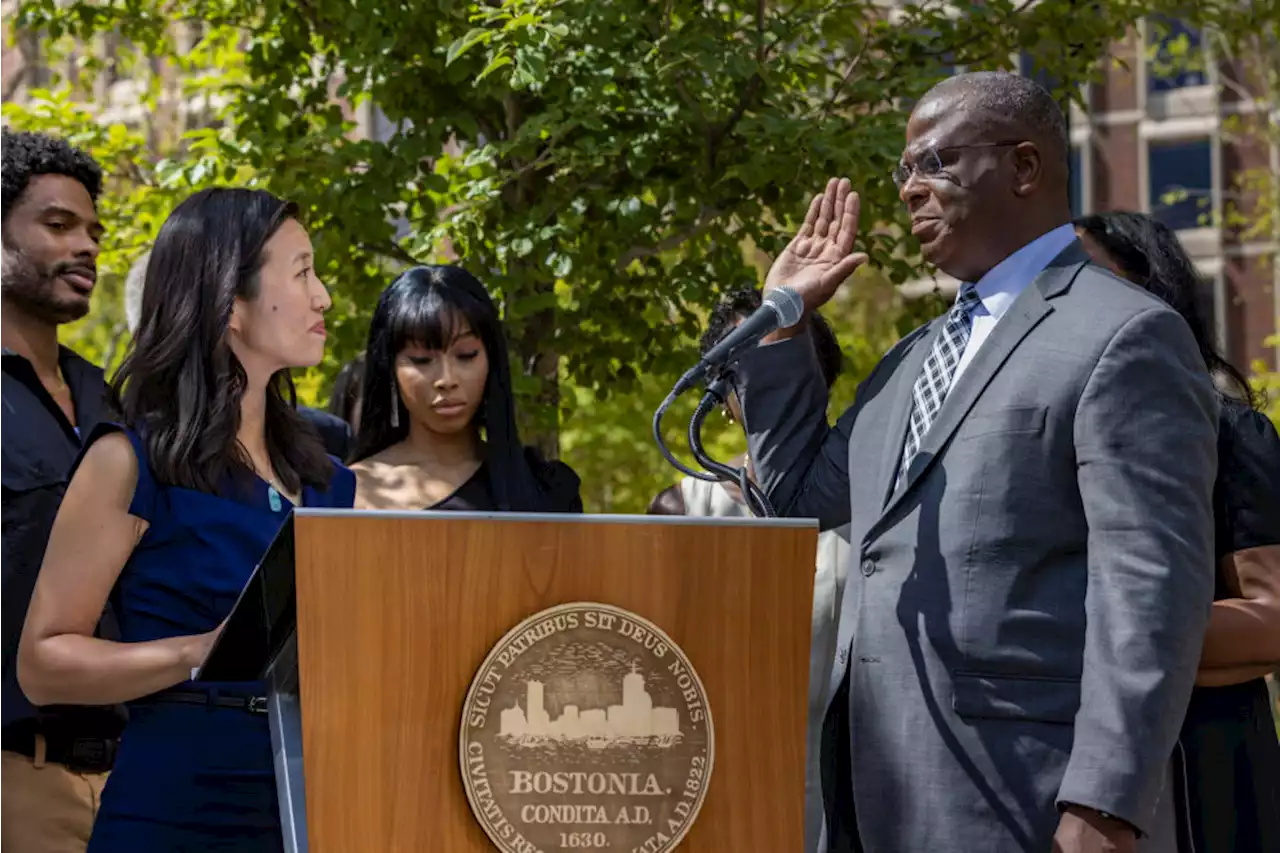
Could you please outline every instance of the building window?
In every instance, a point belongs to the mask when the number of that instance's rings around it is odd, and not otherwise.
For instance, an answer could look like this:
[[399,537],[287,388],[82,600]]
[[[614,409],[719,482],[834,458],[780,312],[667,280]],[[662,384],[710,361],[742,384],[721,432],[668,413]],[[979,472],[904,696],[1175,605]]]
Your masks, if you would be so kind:
[[1199,31],[1186,26],[1179,21],[1162,16],[1148,19],[1148,42],[1147,79],[1149,92],[1162,92],[1186,87],[1207,85],[1201,49],[1201,36]]
[[1171,228],[1184,229],[1200,227],[1200,217],[1211,212],[1212,186],[1212,147],[1209,139],[1149,142],[1148,174],[1149,178],[1149,206],[1151,214]]
[[1074,219],[1084,215],[1083,206],[1083,189],[1082,156],[1081,145],[1071,145],[1069,151],[1069,193],[1071,214]]

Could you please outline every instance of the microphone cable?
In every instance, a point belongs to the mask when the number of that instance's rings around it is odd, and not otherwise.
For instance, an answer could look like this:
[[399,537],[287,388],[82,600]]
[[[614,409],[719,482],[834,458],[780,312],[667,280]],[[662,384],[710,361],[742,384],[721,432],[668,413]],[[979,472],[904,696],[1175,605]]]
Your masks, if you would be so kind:
[[736,482],[753,515],[757,517],[776,517],[776,514],[759,486],[749,478],[747,467],[735,468],[712,459],[704,450],[701,439],[701,429],[706,416],[715,408],[726,403],[726,392],[730,382],[727,372],[722,372],[710,382],[690,422],[688,439],[690,448],[696,460],[707,470],[721,475],[719,480]]
[[690,422],[689,433],[690,448],[695,458],[707,471],[695,471],[675,457],[668,447],[662,435],[661,422],[667,411],[683,390],[678,387],[673,389],[655,411],[652,426],[654,440],[665,459],[675,468],[686,475],[705,482],[734,482],[738,485],[751,512],[758,517],[776,517],[776,513],[758,485],[750,480],[746,467],[739,469],[718,462],[707,455],[702,446],[700,434],[702,424],[709,412],[719,404],[724,404],[726,390],[729,384],[728,372],[721,372],[708,386]]

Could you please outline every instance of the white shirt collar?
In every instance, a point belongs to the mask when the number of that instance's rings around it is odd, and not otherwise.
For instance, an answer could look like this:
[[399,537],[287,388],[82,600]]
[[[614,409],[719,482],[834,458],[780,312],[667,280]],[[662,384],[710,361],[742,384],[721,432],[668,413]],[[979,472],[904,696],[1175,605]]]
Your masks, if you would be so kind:
[[1011,254],[990,270],[976,282],[975,287],[985,311],[997,320],[1001,318],[1016,298],[1051,262],[1077,238],[1073,225],[1067,224],[1058,227],[1042,235]]

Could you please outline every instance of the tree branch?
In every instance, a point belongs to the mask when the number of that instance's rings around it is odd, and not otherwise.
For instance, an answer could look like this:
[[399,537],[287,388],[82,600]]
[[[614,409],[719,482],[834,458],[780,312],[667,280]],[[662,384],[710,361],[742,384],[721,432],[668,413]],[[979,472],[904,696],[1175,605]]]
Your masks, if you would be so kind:
[[155,182],[146,175],[132,158],[125,157],[119,162],[123,168],[114,174],[127,178],[138,184],[146,186],[155,186]]
[[5,76],[0,94],[0,101],[8,102],[15,92],[24,82],[29,70],[29,65],[25,62],[19,68]]
[[314,8],[308,0],[296,0],[296,4],[301,12],[301,17],[310,25],[312,30],[316,33],[321,34],[332,40],[333,33],[327,21],[322,20],[317,9]]
[[22,63],[9,79],[5,83],[4,88],[0,88],[0,103],[13,98],[14,94],[27,78],[27,73],[31,66],[27,62],[27,54],[22,51],[22,34],[13,39],[13,47]]
[[754,102],[763,86],[764,81],[758,70],[748,80],[732,112],[720,126],[708,128],[707,172],[709,177],[714,174],[719,151],[725,139],[741,119],[745,112]]
[[813,11],[801,14],[790,14],[786,12],[781,13],[781,17],[788,27],[788,38],[778,38],[765,54],[766,60],[771,52],[780,45],[788,43],[790,38],[797,32],[806,28],[814,20],[825,15],[838,14],[848,9],[869,7],[868,0],[847,0],[847,2],[829,2],[820,6]]
[[709,230],[725,211],[704,205],[693,224],[684,229],[661,240],[653,246],[634,246],[620,257],[615,264],[615,270],[620,273],[625,271],[633,261],[655,256],[674,249]]
[[[978,31],[956,44],[947,46],[937,51],[924,51],[922,55],[929,58],[943,58],[950,54],[954,63],[965,65],[972,63],[962,62],[959,52],[981,40],[984,34]],[[900,55],[889,67],[888,71],[880,75],[878,79],[883,80],[893,80],[897,75],[899,70],[908,58]],[[1036,0],[1023,0],[1023,2],[1012,10],[1005,20],[1012,18],[1024,13]]]
[[706,129],[708,122],[700,102],[689,93],[682,79],[677,79],[674,85],[674,87],[685,103],[695,114],[699,129]]
[[369,253],[382,256],[414,266],[423,266],[425,262],[417,258],[399,245],[392,242],[376,245],[362,242],[357,244],[359,248]]
[[756,59],[758,64],[763,65],[766,58],[766,52],[764,42],[764,33],[765,29],[764,24],[766,9],[766,0],[758,0],[756,14],[756,24],[757,44]]
[[853,73],[861,62],[867,50],[869,40],[864,38],[861,45],[856,54],[852,57],[841,78],[834,88],[821,112],[823,118],[827,117],[831,112],[843,89],[851,78]]

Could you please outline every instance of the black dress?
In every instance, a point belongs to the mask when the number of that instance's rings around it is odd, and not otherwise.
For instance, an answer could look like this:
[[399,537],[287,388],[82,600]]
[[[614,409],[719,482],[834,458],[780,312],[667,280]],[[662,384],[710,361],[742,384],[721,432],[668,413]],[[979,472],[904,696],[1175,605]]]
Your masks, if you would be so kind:
[[[1274,853],[1280,850],[1280,747],[1265,680],[1223,687],[1201,687],[1194,690],[1175,757],[1182,766],[1183,790],[1175,792],[1187,819],[1179,828],[1181,853]],[[1223,402],[1218,439],[1219,467],[1214,496],[1217,558],[1249,548],[1280,544],[1280,437],[1265,415],[1232,401]],[[1216,581],[1215,599],[1230,598],[1220,573]]]
[[[562,513],[581,513],[583,509],[580,493],[580,480],[572,468],[560,461],[547,462],[530,448],[525,452],[545,504],[537,509],[541,512]],[[437,511],[492,512],[498,509],[492,486],[490,469],[487,463],[483,463],[473,475],[448,496],[427,509]]]

